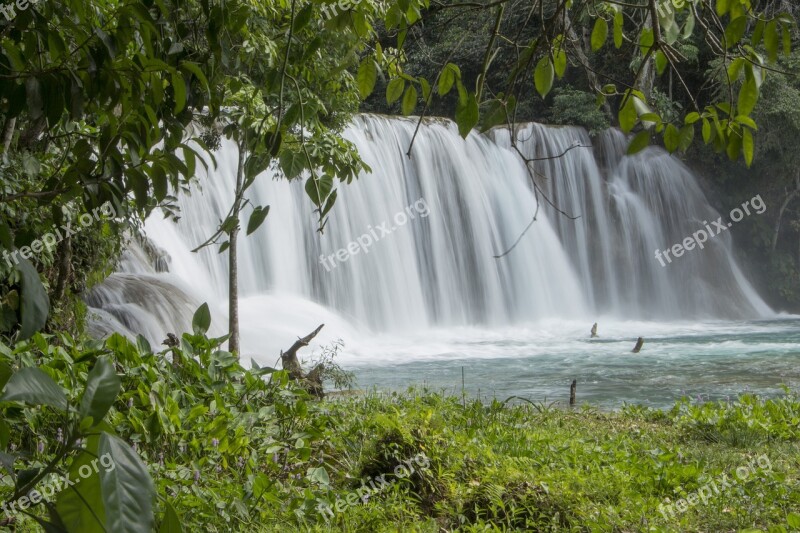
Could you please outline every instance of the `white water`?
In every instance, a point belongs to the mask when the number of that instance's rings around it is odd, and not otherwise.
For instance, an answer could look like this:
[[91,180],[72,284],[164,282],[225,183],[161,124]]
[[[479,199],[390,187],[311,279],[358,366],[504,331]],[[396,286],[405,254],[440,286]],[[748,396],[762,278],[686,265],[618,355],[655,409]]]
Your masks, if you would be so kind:
[[[524,353],[536,355],[535,345],[558,346],[543,339],[583,336],[596,320],[610,331],[639,320],[670,322],[691,319],[756,319],[774,316],[736,265],[730,234],[724,233],[662,268],[653,251],[671,247],[719,216],[710,206],[690,171],[676,159],[653,147],[634,157],[624,157],[624,137],[611,130],[595,140],[595,149],[571,149],[564,157],[535,163],[543,188],[560,209],[581,218],[570,220],[543,204],[537,220],[512,252],[499,260],[492,256],[507,250],[529,223],[537,205],[523,161],[509,148],[509,131],[494,131],[489,137],[472,134],[463,142],[451,122],[433,121],[419,131],[411,160],[405,156],[415,124],[407,120],[360,115],[346,134],[373,170],[350,185],[342,185],[324,235],[316,233],[315,217],[300,181],[289,182],[262,175],[248,194],[254,204],[272,206],[266,224],[255,234],[240,241],[241,322],[243,351],[261,363],[273,364],[280,350],[324,322],[320,343],[343,337],[348,348],[343,361],[367,363],[387,359],[455,355],[470,357],[491,354],[504,338],[522,343]],[[193,308],[206,300],[213,308],[218,332],[224,327],[227,286],[227,256],[209,248],[195,255],[189,251],[210,236],[231,203],[237,153],[227,144],[216,155],[219,167],[199,179],[203,190],[180,200],[182,219],[178,225],[154,216],[145,223],[148,237],[169,255],[169,274],[156,272],[135,245],[117,274],[87,297],[91,306],[103,309],[97,332],[116,328],[143,334],[156,346],[167,333],[187,330]],[[517,132],[520,150],[529,158],[560,155],[576,142],[591,144],[584,130],[530,125]],[[329,271],[319,261],[385,222],[395,230]],[[478,352],[453,348],[455,338],[475,337]],[[425,216],[409,207],[422,198],[430,212]],[[395,215],[406,211],[416,217],[401,225]],[[634,338],[649,328],[641,326],[632,334]]]

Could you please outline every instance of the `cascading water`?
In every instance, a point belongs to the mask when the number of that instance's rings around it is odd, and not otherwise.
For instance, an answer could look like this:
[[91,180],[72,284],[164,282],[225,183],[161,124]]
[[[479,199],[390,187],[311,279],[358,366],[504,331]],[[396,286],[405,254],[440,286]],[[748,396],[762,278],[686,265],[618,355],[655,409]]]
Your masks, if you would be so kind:
[[[415,128],[413,120],[364,115],[358,117],[346,133],[373,172],[342,188],[323,236],[315,232],[315,217],[300,181],[277,180],[265,173],[247,193],[255,204],[272,206],[267,222],[256,234],[240,239],[239,258],[243,351],[273,354],[324,321],[331,337],[364,335],[366,331],[393,333],[476,325],[496,328],[554,318],[589,321],[599,313],[620,318],[759,317],[772,314],[736,266],[728,234],[711,239],[705,250],[690,253],[664,268],[653,258],[655,248],[666,249],[717,217],[687,167],[657,148],[626,158],[621,133],[609,131],[596,140],[594,149],[570,149],[563,157],[535,162],[542,188],[562,211],[581,217],[573,221],[543,204],[537,220],[512,252],[499,259],[493,257],[509,248],[529,223],[537,204],[524,163],[510,147],[510,132],[498,129],[487,136],[472,134],[464,142],[450,121],[428,121],[415,138],[411,159],[405,156]],[[196,254],[189,251],[209,237],[232,202],[236,155],[234,146],[225,143],[216,155],[218,168],[199,178],[202,190],[180,199],[181,219],[178,224],[154,216],[146,222],[147,237],[169,253],[169,274],[148,267],[145,253],[133,251],[115,276],[88,295],[87,302],[106,316],[97,331],[113,329],[118,323],[159,343],[166,333],[187,330],[191,307],[207,300],[215,312],[217,324],[223,324],[227,286],[227,256],[210,247]],[[518,148],[528,157],[554,157],[576,143],[591,145],[585,130],[530,124],[517,130]],[[382,224],[392,230],[347,260],[329,259],[324,267],[321,257],[329,257]]]
[[[626,137],[617,130],[606,130],[595,143],[596,157],[586,130],[573,127],[550,127],[529,123],[517,130],[517,147],[526,159],[537,159],[532,164],[544,191],[555,206],[568,215],[580,217],[574,220],[562,214],[545,201],[543,207],[555,224],[562,243],[579,273],[587,299],[599,313],[605,311],[619,317],[661,319],[696,318],[750,318],[772,315],[771,311],[752,287],[737,265],[733,255],[730,235],[724,233],[709,239],[702,250],[696,249],[669,263],[655,259],[655,251],[670,248],[721,216],[708,203],[695,178],[687,167],[661,149],[650,148],[632,157],[623,156],[627,147]],[[511,147],[509,130],[497,130],[492,133],[500,146]]]

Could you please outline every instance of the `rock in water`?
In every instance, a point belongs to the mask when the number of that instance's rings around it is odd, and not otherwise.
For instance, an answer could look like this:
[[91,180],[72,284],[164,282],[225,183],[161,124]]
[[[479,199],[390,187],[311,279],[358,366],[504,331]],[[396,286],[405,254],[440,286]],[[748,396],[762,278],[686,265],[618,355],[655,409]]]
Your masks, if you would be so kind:
[[644,341],[643,337],[639,337],[635,346],[632,351],[634,353],[639,353],[644,343]]

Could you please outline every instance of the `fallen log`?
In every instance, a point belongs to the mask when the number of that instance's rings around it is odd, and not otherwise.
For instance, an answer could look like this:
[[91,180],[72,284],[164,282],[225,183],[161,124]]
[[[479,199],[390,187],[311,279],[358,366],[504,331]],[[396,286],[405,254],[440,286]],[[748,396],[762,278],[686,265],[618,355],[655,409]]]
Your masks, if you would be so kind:
[[301,383],[310,394],[318,398],[323,398],[324,396],[322,381],[323,364],[319,364],[307,374],[304,372],[297,356],[297,352],[303,347],[308,346],[325,325],[321,324],[318,328],[306,336],[298,339],[287,351],[281,351],[281,360],[283,369],[288,371],[290,378]]

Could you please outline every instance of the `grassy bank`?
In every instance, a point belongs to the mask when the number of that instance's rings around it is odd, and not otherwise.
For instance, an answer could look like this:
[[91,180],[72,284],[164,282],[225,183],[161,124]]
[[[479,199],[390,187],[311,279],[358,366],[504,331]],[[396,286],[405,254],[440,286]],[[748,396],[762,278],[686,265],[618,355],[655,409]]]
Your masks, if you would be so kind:
[[[181,346],[155,354],[143,340],[135,344],[117,335],[102,344],[81,344],[64,337],[37,336],[14,347],[0,347],[2,386],[0,436],[6,470],[0,483],[0,499],[5,502],[19,495],[20,480],[42,473],[35,486],[39,491],[67,472],[77,478],[78,467],[108,448],[117,462],[113,480],[101,470],[72,489],[56,491],[50,511],[43,502],[5,524],[19,531],[41,530],[33,518],[63,520],[54,531],[109,531],[109,515],[126,512],[144,531],[154,527],[164,531],[426,531],[800,531],[800,507],[800,400],[788,391],[784,398],[764,400],[747,394],[729,403],[696,403],[685,400],[666,412],[632,406],[611,414],[585,406],[573,409],[515,401],[484,404],[417,390],[401,395],[375,393],[315,401],[282,371],[244,368],[220,347],[222,339],[207,339],[201,331],[183,337]],[[49,403],[40,401],[41,388],[26,396],[20,372],[36,366],[61,392],[48,389]],[[107,486],[130,498],[111,501]],[[58,393],[63,393],[69,408],[59,408]],[[88,408],[103,421],[83,416]],[[150,480],[137,478],[138,467]]]

